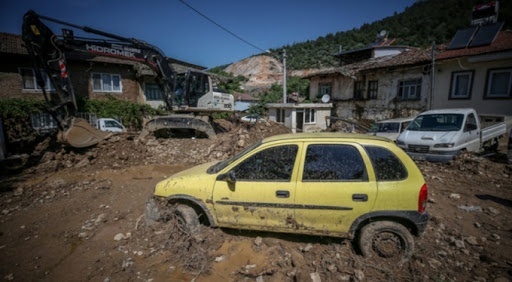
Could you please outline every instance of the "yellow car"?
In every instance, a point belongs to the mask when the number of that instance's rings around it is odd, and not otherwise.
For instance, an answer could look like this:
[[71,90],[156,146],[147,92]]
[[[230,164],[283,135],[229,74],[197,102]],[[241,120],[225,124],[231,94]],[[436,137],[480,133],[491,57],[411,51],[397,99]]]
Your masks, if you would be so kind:
[[408,258],[414,252],[414,240],[412,235],[420,236],[426,228],[429,217],[426,207],[428,190],[422,174],[411,158],[391,141],[385,138],[366,135],[337,133],[303,133],[278,135],[267,138],[229,159],[215,163],[206,163],[178,173],[158,183],[146,206],[146,217],[152,220],[164,220],[162,208],[171,209],[192,233],[201,222],[216,227],[344,237],[355,240],[361,253],[365,256]]

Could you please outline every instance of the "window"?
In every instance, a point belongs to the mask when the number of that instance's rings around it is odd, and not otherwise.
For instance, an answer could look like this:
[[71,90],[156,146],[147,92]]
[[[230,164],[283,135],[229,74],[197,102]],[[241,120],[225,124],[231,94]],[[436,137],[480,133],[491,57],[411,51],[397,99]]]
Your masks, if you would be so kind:
[[92,73],[93,89],[94,92],[110,92],[121,93],[122,89],[121,76],[117,74],[96,73]]
[[31,124],[33,129],[40,132],[50,132],[56,130],[58,126],[56,121],[55,120],[49,113],[43,112],[37,112],[39,113],[35,113],[31,114]]
[[332,91],[332,84],[330,83],[319,83],[319,92],[317,97],[319,98],[325,95],[331,95]]
[[315,119],[316,114],[316,110],[314,109],[304,109],[304,123],[306,124],[310,124],[315,123],[316,117]]
[[485,98],[512,98],[512,68],[505,69],[493,69],[488,71],[487,83],[485,95]]
[[364,82],[360,81],[356,81],[354,84],[354,99],[357,100],[363,100],[364,98]]
[[284,123],[285,121],[285,110],[283,109],[276,109],[276,122],[280,123]]
[[146,98],[146,101],[163,101],[162,91],[158,85],[153,83],[146,83],[145,85],[145,89],[144,94]]
[[479,127],[477,127],[477,123],[475,115],[472,113],[470,113],[467,117],[466,122],[464,128],[464,132],[473,131],[471,130],[475,130]]
[[371,99],[377,99],[378,95],[378,81],[376,80],[372,80],[368,82],[368,98]]
[[318,145],[309,145],[307,149],[304,167],[303,178],[303,182],[318,182],[341,181],[361,181],[366,180],[366,172],[364,163],[361,156],[356,148],[349,145],[327,144],[322,144]]
[[474,71],[465,71],[463,72],[453,72],[452,75],[451,80],[450,95],[449,99],[469,99],[471,95],[472,84],[473,76]]
[[385,148],[374,146],[365,146],[365,150],[366,150],[372,162],[376,176],[377,181],[392,181],[406,179],[407,177],[407,171],[405,167],[398,157],[392,152]]
[[298,145],[282,145],[284,146],[273,147],[259,152],[250,157],[234,168],[237,181],[265,181],[269,180],[278,181],[290,181],[298,149]]
[[[23,89],[28,90],[34,90],[41,91],[41,89],[37,82],[34,70],[29,68],[21,68],[19,69],[22,79]],[[55,91],[55,89],[52,84],[49,77],[45,72],[41,70],[41,71],[45,85],[45,90],[48,91]]]
[[419,100],[421,96],[421,89],[422,79],[420,78],[421,79],[407,80],[399,81],[398,88],[398,98],[401,100]]

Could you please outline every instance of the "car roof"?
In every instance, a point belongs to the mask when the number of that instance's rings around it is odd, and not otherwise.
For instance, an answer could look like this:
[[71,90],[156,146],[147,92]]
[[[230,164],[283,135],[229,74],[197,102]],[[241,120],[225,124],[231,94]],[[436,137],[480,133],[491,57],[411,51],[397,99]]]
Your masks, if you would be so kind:
[[446,113],[463,114],[467,113],[474,110],[471,108],[453,108],[451,109],[444,109],[430,110],[422,113],[419,115],[430,114],[442,114]]
[[398,118],[383,120],[376,122],[379,123],[396,122],[412,121],[415,118],[411,117],[406,117],[408,118]]
[[364,134],[349,133],[335,132],[320,132],[316,133],[293,133],[276,135],[268,137],[262,140],[262,143],[272,142],[273,141],[292,140],[303,139],[301,140],[316,139],[331,139],[362,140],[360,141],[366,140],[383,141],[388,142],[392,142],[390,139],[382,137]]

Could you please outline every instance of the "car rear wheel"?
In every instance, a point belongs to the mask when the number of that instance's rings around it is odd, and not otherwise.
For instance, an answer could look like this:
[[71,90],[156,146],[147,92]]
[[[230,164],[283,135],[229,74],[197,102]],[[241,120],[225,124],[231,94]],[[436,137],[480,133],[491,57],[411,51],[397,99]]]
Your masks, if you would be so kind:
[[363,227],[361,230],[358,242],[359,247],[363,256],[370,258],[382,258],[400,261],[406,260],[411,257],[414,251],[414,240],[409,230],[399,223],[388,221],[379,221],[377,222],[373,222]]

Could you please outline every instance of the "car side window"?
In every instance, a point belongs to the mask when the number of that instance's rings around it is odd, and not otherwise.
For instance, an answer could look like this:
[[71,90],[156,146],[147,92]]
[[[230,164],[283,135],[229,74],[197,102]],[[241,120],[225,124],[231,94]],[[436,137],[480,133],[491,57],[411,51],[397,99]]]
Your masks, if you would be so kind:
[[253,155],[238,165],[233,169],[235,173],[237,181],[265,181],[269,180],[276,181],[290,181],[298,149],[298,145],[283,145],[285,146],[272,147],[259,152]]
[[365,150],[367,151],[370,158],[372,162],[376,175],[377,181],[393,181],[405,179],[407,178],[407,171],[404,165],[398,157],[394,153],[387,149],[382,147],[372,146],[365,146]]
[[348,181],[362,181],[367,180],[367,176],[365,166],[359,151],[354,147],[349,145],[335,144],[319,144],[317,145],[310,145],[307,147],[303,175],[303,181],[308,182]]

